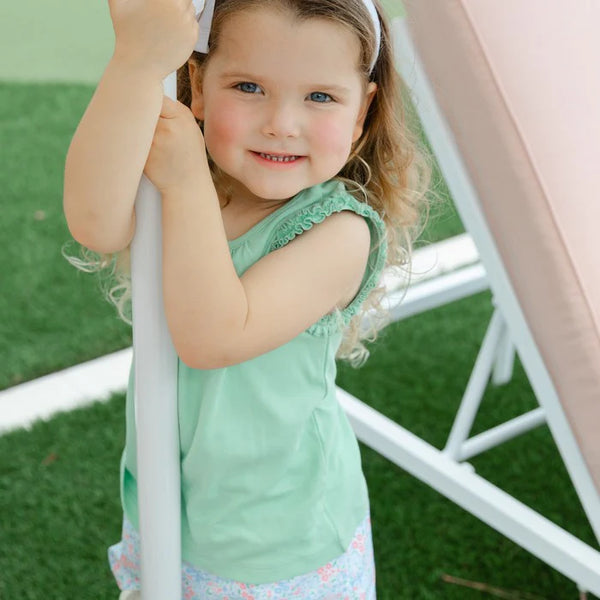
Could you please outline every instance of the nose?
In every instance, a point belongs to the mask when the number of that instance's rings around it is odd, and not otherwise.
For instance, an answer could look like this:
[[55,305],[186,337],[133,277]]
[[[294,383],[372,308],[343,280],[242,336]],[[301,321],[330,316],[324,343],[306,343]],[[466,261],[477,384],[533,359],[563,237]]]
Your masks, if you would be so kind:
[[279,101],[273,100],[266,109],[266,113],[262,130],[263,134],[272,138],[294,138],[300,136],[301,126],[301,118],[299,108],[288,101],[280,100]]

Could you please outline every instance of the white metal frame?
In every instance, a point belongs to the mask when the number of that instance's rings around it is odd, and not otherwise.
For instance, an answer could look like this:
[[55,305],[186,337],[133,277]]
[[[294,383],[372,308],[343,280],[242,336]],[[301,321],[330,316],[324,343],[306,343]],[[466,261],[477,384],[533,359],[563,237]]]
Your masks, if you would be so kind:
[[[590,546],[475,473],[473,467],[463,461],[545,422],[549,427],[596,537],[600,540],[600,498],[576,442],[548,373],[531,334],[480,209],[476,194],[462,162],[451,132],[442,116],[403,19],[393,21],[399,70],[414,94],[418,114],[460,215],[479,252],[481,264],[409,288],[402,302],[403,291],[391,292],[387,297],[394,321],[424,311],[489,287],[492,291],[495,309],[445,448],[440,451],[338,387],[338,399],[348,415],[357,436],[364,443],[441,493],[574,581],[581,591],[589,591],[600,597],[600,553]],[[511,378],[514,352],[518,353],[539,403],[539,408],[469,439],[469,433],[490,376],[498,384]]]
[[[171,340],[164,311],[162,279],[161,195],[144,175],[136,199],[136,230],[131,249],[134,364],[135,368],[135,414],[137,445],[137,474],[140,544],[141,596],[143,600],[174,600],[181,597],[181,509],[180,452],[177,395],[177,356]],[[176,100],[176,72],[172,72],[163,82],[164,91],[171,99]]]

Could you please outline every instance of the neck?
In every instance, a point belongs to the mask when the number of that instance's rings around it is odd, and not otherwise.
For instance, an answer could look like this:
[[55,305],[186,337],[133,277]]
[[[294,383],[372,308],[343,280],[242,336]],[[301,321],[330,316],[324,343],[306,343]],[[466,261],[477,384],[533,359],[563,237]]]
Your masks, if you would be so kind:
[[274,200],[270,200],[258,197],[247,189],[245,186],[238,181],[223,173],[222,177],[219,178],[219,183],[217,191],[221,208],[230,207],[235,207],[235,210],[241,213],[246,213],[250,212],[265,216],[276,210],[287,203],[290,198]]

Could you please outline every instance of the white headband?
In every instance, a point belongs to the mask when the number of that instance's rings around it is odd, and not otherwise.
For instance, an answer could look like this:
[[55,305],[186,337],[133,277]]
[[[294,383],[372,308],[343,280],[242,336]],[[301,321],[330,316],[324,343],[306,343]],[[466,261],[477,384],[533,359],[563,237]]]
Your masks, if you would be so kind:
[[[214,11],[215,0],[192,0],[196,10],[196,17],[200,26],[198,41],[194,49],[204,54],[208,53],[208,43]],[[379,55],[381,40],[381,25],[377,11],[373,0],[363,0],[364,4],[368,11],[373,23],[376,35],[376,51],[370,66],[370,73],[372,73]]]
[[369,73],[372,73],[379,57],[380,48],[381,44],[381,25],[379,17],[373,0],[363,0],[364,3],[371,17],[374,26],[376,37],[375,52],[374,56],[370,65]]

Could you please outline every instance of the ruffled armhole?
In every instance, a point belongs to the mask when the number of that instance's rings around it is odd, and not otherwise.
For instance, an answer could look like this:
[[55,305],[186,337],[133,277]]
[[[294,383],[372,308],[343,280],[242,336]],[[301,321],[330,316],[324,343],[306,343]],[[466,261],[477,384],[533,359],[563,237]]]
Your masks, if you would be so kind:
[[359,291],[347,307],[326,315],[307,329],[308,333],[318,336],[330,335],[345,328],[353,317],[359,313],[361,306],[378,283],[387,258],[387,249],[385,224],[378,213],[370,206],[356,199],[341,186],[334,194],[297,210],[277,224],[269,243],[268,250],[270,252],[283,247],[297,236],[310,229],[315,224],[320,223],[331,214],[347,210],[352,211],[366,218],[371,234],[371,250],[361,285]]

